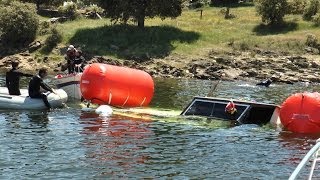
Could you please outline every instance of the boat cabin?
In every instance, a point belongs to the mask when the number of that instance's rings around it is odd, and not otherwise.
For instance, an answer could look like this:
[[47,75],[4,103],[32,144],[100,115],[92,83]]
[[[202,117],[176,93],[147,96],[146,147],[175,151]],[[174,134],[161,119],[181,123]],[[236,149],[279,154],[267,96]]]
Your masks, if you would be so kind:
[[229,99],[218,98],[208,97],[195,97],[192,101],[183,111],[180,115],[187,116],[201,116],[210,118],[214,119],[232,121],[237,121],[241,124],[258,124],[260,125],[269,123],[269,122],[277,124],[280,122],[279,113],[280,107],[276,105],[272,104],[259,103],[255,102],[250,102],[238,100],[232,100],[235,106],[236,112],[232,114],[226,112],[225,109],[228,104],[231,100]]

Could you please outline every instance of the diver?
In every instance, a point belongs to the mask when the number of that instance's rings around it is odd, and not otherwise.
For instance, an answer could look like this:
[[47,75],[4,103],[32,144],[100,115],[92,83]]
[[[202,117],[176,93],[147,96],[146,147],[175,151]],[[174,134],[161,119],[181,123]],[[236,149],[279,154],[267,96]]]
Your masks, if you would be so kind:
[[268,79],[256,84],[258,86],[262,86],[269,87],[273,81],[269,78]]
[[19,63],[18,61],[12,61],[11,63],[12,69],[6,73],[6,86],[8,89],[10,95],[21,95],[20,88],[20,78],[23,76],[28,77],[32,77],[33,75],[20,72],[18,69]]
[[41,98],[45,104],[48,109],[51,109],[51,106],[48,101],[47,96],[46,94],[41,92],[40,90],[40,86],[41,87],[45,90],[55,93],[54,89],[53,89],[45,83],[43,82],[43,78],[47,76],[47,69],[43,68],[41,68],[38,73],[38,75],[32,76],[34,77],[30,80],[29,85],[28,91],[31,98]]

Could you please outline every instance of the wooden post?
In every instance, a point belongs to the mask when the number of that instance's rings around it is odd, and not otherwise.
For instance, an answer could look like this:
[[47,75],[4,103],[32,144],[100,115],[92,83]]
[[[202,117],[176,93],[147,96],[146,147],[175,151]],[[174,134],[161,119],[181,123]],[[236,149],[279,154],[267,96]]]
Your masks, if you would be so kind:
[[203,14],[203,10],[201,8],[200,13],[200,19],[202,19]]

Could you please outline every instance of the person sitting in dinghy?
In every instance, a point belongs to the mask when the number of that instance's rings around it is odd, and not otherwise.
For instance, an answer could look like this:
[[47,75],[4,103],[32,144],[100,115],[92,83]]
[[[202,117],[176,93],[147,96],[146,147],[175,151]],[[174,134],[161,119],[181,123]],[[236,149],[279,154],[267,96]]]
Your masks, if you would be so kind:
[[29,96],[32,98],[41,98],[45,104],[48,109],[52,108],[48,101],[47,96],[46,94],[41,92],[40,89],[40,87],[47,91],[49,91],[55,93],[54,89],[53,89],[48,85],[45,82],[44,84],[43,78],[47,76],[47,69],[43,68],[41,68],[38,73],[38,75],[33,76],[29,83],[29,89],[28,87]]
[[20,88],[20,78],[23,76],[28,77],[32,77],[33,75],[25,73],[22,73],[22,72],[18,70],[19,62],[17,61],[12,61],[11,63],[12,69],[6,73],[6,86],[8,89],[10,95],[21,95]]

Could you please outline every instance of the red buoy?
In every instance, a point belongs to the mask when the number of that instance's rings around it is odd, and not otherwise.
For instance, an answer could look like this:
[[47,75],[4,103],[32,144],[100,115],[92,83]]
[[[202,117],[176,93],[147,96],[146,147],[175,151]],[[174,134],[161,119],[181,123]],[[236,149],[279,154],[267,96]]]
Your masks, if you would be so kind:
[[87,65],[81,77],[80,88],[82,95],[84,99],[89,100],[93,103],[98,104],[109,104],[114,106],[127,107],[147,106],[150,102],[153,96],[154,92],[154,83],[152,77],[147,73],[143,71],[135,69],[130,68],[98,63]]
[[282,125],[283,123],[284,128],[290,131],[300,133],[320,133],[320,94],[316,92],[312,93],[304,92],[306,93],[298,93],[293,95],[289,97],[284,101],[280,110],[280,118]]

